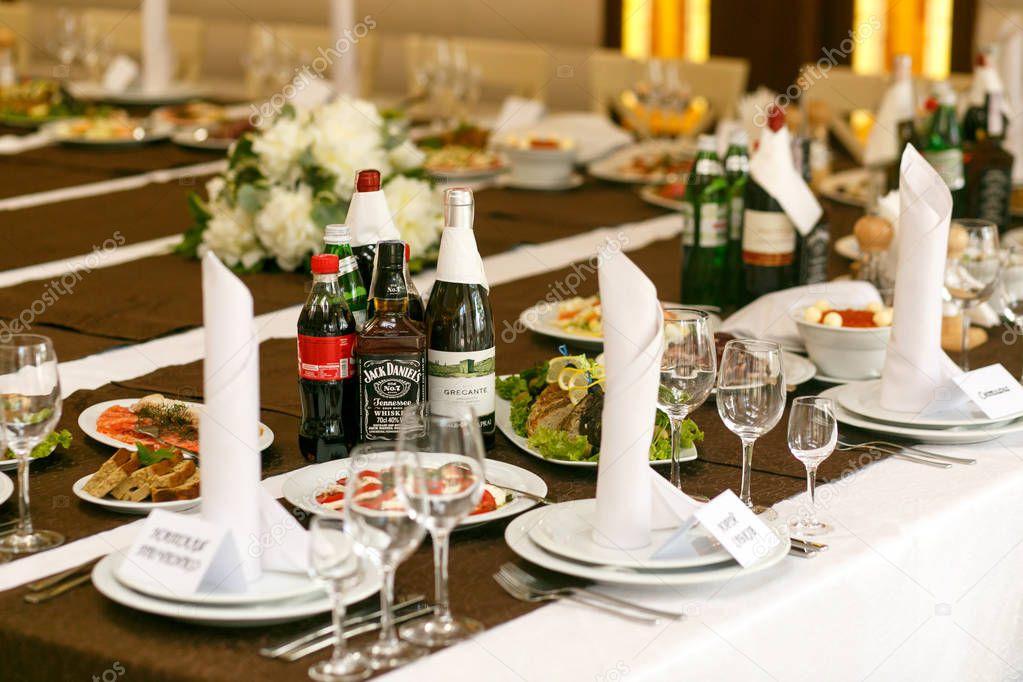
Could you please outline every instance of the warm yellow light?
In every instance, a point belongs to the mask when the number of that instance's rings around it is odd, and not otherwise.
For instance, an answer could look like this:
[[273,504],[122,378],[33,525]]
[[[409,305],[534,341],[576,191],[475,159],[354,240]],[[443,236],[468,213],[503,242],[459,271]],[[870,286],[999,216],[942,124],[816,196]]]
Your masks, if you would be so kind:
[[684,58],[693,62],[705,62],[709,56],[710,8],[710,0],[685,0],[685,14],[684,27],[685,31],[684,48]]
[[[854,18],[853,35],[860,37],[854,46],[852,57],[852,67],[855,72],[861,74],[876,74],[885,72],[887,59],[886,52],[886,30],[887,0],[856,0],[854,7]],[[873,26],[881,26],[875,30]],[[901,0],[895,0],[896,4]]]
[[622,7],[622,52],[627,56],[639,59],[646,59],[651,55],[652,21],[653,8],[649,0],[623,0]]
[[953,0],[926,0],[924,15],[924,37],[921,74],[929,78],[938,80],[947,78],[950,70],[952,20],[953,12]]
[[909,55],[913,61],[914,72],[919,72],[922,49],[922,21],[923,13],[922,4],[925,0],[898,0],[891,3],[888,8],[888,59],[889,65],[894,55],[902,54]]
[[680,0],[653,0],[652,26],[653,30],[653,39],[652,54],[661,58],[677,58],[682,52],[682,29],[683,25],[682,8]]

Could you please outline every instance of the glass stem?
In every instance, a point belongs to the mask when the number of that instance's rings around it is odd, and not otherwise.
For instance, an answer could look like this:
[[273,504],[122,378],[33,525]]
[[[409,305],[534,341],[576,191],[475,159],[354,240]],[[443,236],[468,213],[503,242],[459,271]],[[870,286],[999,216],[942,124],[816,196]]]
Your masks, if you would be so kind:
[[346,607],[343,595],[343,588],[342,581],[338,580],[331,581],[332,615],[332,621],[334,629],[334,644],[332,658],[331,660],[336,663],[342,662],[346,655],[346,639],[344,633],[344,622],[346,614]]
[[742,439],[742,459],[741,478],[740,499],[748,507],[752,510],[753,504],[750,491],[751,483],[753,450],[756,439]]
[[397,636],[392,609],[394,596],[394,586],[396,567],[392,566],[382,566],[383,580],[381,590],[381,631],[379,639],[381,642],[392,643],[397,643]]
[[682,419],[669,415],[671,464],[670,469],[670,482],[676,488],[681,490],[682,486],[681,482],[680,461],[679,435]]
[[29,462],[30,458],[29,451],[15,451],[18,463],[17,470],[19,493],[18,506],[19,510],[18,535],[24,536],[33,535],[33,526],[30,511],[29,480],[30,466]]
[[448,589],[448,572],[450,537],[450,531],[446,529],[437,529],[432,536],[434,550],[436,619],[442,621],[449,621],[451,617]]
[[970,321],[967,309],[964,305],[961,309],[962,327],[961,363],[960,361],[961,368],[965,371],[969,371],[968,346],[969,341]]
[[816,502],[815,496],[816,488],[816,480],[817,464],[806,464],[807,478],[807,492],[810,503],[809,512],[809,518],[811,525],[817,525]]

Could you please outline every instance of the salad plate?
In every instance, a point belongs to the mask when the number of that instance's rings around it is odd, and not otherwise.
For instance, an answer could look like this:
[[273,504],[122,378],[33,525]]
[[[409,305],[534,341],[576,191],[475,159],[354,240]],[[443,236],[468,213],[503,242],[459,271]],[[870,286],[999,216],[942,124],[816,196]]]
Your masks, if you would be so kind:
[[0,504],[2,504],[10,498],[14,491],[14,485],[12,479],[5,474],[0,473]]
[[118,513],[138,515],[148,515],[152,510],[157,509],[174,512],[186,510],[201,504],[201,496],[190,499],[161,502],[144,501],[138,502],[114,499],[110,497],[101,498],[91,494],[85,490],[85,486],[94,474],[89,474],[77,480],[73,485],[72,489],[76,497],[84,501]]
[[[58,446],[66,448],[70,446],[72,436],[70,432],[66,430],[53,432],[41,443],[34,448],[29,459],[29,465],[33,460],[42,459],[51,456]],[[12,471],[17,469],[18,460],[10,450],[6,450],[4,458],[0,459],[0,471]]]
[[784,559],[790,548],[789,538],[784,526],[772,526],[780,541],[757,564],[745,569],[733,561],[722,562],[710,565],[685,568],[651,570],[592,564],[577,562],[548,552],[530,538],[530,532],[546,510],[542,508],[525,513],[513,520],[505,530],[505,541],[514,553],[532,563],[556,572],[601,583],[653,587],[692,585],[727,580],[757,573],[769,569]]
[[[495,509],[472,514],[460,523],[460,527],[474,526],[518,514],[535,506],[537,501],[523,495],[518,495],[504,488],[519,490],[542,497],[547,494],[547,485],[539,476],[523,468],[489,458],[485,461],[486,491],[494,500]],[[338,513],[339,505],[334,503],[331,493],[343,489],[338,481],[347,477],[349,472],[349,460],[338,460],[307,466],[295,472],[284,481],[282,491],[286,500],[295,506],[313,514],[327,514]],[[438,466],[450,460],[442,455],[435,455]],[[372,468],[372,463],[367,461],[366,468]],[[428,456],[434,453],[421,453]]]
[[676,557],[660,559],[652,555],[677,532],[676,528],[652,531],[650,544],[640,549],[626,550],[603,546],[593,540],[596,510],[596,499],[583,499],[546,506],[529,533],[530,539],[546,551],[574,561],[598,565],[642,569],[670,569],[706,566],[731,561],[731,556],[713,537],[697,524],[687,531],[688,546]]
[[645,184],[669,182],[688,173],[695,157],[696,148],[691,142],[659,140],[653,140],[640,143],[619,149],[611,154],[589,164],[587,171],[595,177],[612,182],[634,184]]
[[641,199],[650,204],[674,211],[681,210],[684,204],[683,198],[685,185],[680,182],[658,185],[649,185],[642,187],[639,193]]
[[885,409],[881,404],[881,379],[850,382],[837,391],[838,402],[844,409],[872,421],[920,428],[941,429],[959,427],[976,428],[1003,425],[1023,416],[1023,409],[1012,414],[994,419],[989,418],[970,402],[955,408],[933,413],[926,416],[915,412],[904,412]]
[[[220,627],[257,627],[299,620],[331,611],[331,600],[326,594],[321,592],[309,597],[248,604],[197,604],[156,598],[128,588],[117,579],[118,568],[125,559],[122,551],[105,556],[92,570],[92,582],[99,592],[112,601],[135,610],[196,624]],[[381,582],[379,571],[368,562],[362,561],[359,582],[344,589],[344,599],[347,604],[354,604],[378,592]]]
[[82,117],[56,121],[44,125],[40,128],[56,141],[64,145],[90,147],[131,147],[144,145],[170,138],[174,129],[168,125],[154,125],[147,120],[113,116],[104,118],[90,118]]

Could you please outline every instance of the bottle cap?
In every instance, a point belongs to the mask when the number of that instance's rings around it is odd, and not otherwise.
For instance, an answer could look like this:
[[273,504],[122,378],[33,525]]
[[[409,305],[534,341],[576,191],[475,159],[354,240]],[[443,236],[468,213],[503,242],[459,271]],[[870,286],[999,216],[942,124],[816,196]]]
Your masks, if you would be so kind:
[[339,267],[339,259],[337,255],[333,254],[318,254],[311,257],[311,269],[313,274],[334,274],[338,273]]
[[730,144],[735,145],[748,146],[748,133],[743,129],[737,129],[732,132],[730,138]]
[[410,244],[406,242],[404,250],[404,263],[406,264],[410,261],[410,257],[411,251]]
[[785,110],[776,104],[772,104],[768,107],[767,116],[767,123],[769,128],[774,132],[778,132],[785,123]]
[[350,228],[342,224],[332,224],[325,227],[325,242],[332,244],[350,243]]
[[357,172],[356,187],[357,192],[366,192],[379,191],[381,188],[381,180],[380,171],[373,169],[364,169]]
[[701,152],[716,152],[717,148],[717,142],[715,136],[703,134],[698,136],[698,150]]
[[376,262],[378,268],[403,268],[404,262],[406,243],[400,240],[387,240],[378,242],[377,247]]
[[471,189],[466,187],[455,187],[444,190],[444,206],[463,206],[467,205],[472,206],[474,203],[473,193]]
[[892,70],[894,75],[897,80],[902,80],[911,78],[912,74],[912,57],[908,54],[901,53],[893,56],[893,63]]

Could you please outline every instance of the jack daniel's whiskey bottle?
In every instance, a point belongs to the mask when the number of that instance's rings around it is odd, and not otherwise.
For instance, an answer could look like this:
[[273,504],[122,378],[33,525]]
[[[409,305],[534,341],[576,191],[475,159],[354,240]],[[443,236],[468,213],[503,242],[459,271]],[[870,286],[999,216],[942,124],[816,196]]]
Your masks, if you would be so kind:
[[403,410],[406,406],[424,402],[426,398],[426,336],[420,325],[408,317],[408,294],[404,273],[405,244],[397,239],[377,243],[372,296],[375,303],[375,314],[358,335],[357,351],[358,359],[359,415],[361,440],[396,440]]

